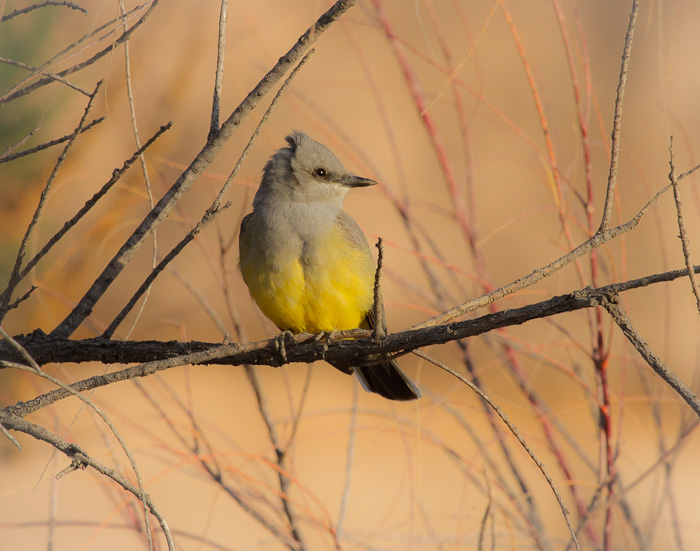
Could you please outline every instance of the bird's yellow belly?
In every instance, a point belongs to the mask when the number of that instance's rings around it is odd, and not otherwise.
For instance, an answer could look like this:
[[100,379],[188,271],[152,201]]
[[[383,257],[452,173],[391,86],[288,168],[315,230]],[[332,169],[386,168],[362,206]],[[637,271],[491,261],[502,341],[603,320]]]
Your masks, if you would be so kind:
[[298,333],[302,332],[315,333],[358,328],[373,304],[374,266],[370,255],[365,250],[343,247],[342,235],[338,231],[338,235],[331,235],[324,245],[317,250],[311,258],[290,258],[281,263],[276,262],[274,267],[261,255],[256,255],[250,260],[241,264],[244,278],[248,284],[251,295],[265,315],[281,329]]

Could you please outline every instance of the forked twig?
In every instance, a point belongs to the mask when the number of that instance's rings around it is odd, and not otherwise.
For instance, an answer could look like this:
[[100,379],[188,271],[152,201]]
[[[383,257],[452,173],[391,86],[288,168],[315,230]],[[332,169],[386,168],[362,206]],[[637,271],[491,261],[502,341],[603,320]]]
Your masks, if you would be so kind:
[[[468,301],[441,314],[414,326],[414,329],[437,326],[469,313],[536,283],[567,265],[577,258],[604,244],[620,235],[633,229],[638,225],[649,210],[659,199],[662,195],[672,188],[670,183],[660,190],[629,220],[625,223],[602,232],[598,232],[586,241],[558,259],[543,267],[535,270],[533,272],[495,290]],[[679,175],[677,179],[679,181],[700,169],[699,164],[688,171]]]
[[61,83],[77,91],[85,96],[89,97],[90,93],[79,86],[71,82],[59,75],[51,73],[16,60],[0,57],[0,63],[2,63],[30,71],[34,74],[42,75],[50,79]]
[[[72,463],[67,469],[74,470],[88,466],[119,484],[123,489],[129,492],[143,502],[148,509],[157,519],[166,538],[169,550],[174,551],[175,547],[169,527],[163,515],[155,505],[150,496],[132,484],[124,477],[114,470],[103,465],[92,458],[78,446],[59,437],[41,426],[12,415],[0,409],[0,422],[5,428],[25,433],[34,438],[48,443],[71,459]],[[64,469],[63,474],[70,472]]]
[[[52,236],[42,248],[21,270],[15,277],[11,277],[6,288],[0,296],[0,323],[7,311],[26,298],[26,296],[11,304],[7,304],[18,283],[23,280],[40,260],[54,247],[59,240],[83,218],[108,191],[118,182],[121,177],[142,153],[149,147],[166,131],[170,128],[172,123],[164,125],[137,151],[118,169],[114,170],[111,177],[83,206],[72,218],[65,222],[61,229]],[[8,305],[3,307],[3,303]]]

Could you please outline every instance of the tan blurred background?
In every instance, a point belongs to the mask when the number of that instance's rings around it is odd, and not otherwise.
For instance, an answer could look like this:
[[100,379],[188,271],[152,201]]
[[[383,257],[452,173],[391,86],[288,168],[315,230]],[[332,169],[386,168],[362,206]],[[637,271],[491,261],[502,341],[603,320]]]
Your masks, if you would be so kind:
[[[345,204],[371,242],[385,238],[384,294],[390,330],[401,330],[551,262],[589,237],[584,153],[566,45],[568,40],[589,133],[594,229],[600,220],[607,178],[614,99],[631,2],[576,0],[542,1],[362,0],[326,32],[266,123],[227,196],[233,205],[158,278],[137,321],[132,312],[114,338],[177,340],[265,340],[277,332],[252,303],[237,268],[237,227],[250,206],[264,162],[294,128],[328,144],[351,171],[379,180],[382,186],[350,193]],[[287,450],[293,509],[307,549],[477,549],[482,529],[484,549],[564,549],[569,534],[550,488],[527,455],[499,421],[490,422],[478,398],[465,386],[425,361],[409,355],[400,362],[426,395],[416,403],[394,404],[363,392],[354,380],[323,364],[256,369],[273,424]],[[180,549],[289,549],[242,508],[199,465],[191,443],[222,468],[225,483],[286,535],[274,449],[244,368],[194,366],[97,390],[90,398],[109,415],[133,453],[148,491],[164,514]],[[600,391],[592,363],[591,313],[579,311],[468,341],[466,351],[452,344],[427,351],[478,383],[503,408],[550,471],[578,527],[577,503],[587,506],[606,477],[596,405]],[[699,441],[690,409],[659,380],[603,314],[602,335],[607,353],[616,490],[610,502],[611,549],[693,549],[700,546],[697,512]],[[628,221],[668,180],[669,136],[674,134],[678,173],[693,167],[700,142],[698,3],[669,0],[641,4],[625,97],[619,175],[613,225]],[[153,196],[158,200],[206,143],[213,90],[219,3],[162,1],[128,43],[136,122],[143,142],[168,120],[174,125],[145,155]],[[138,503],[92,471],[81,471],[53,480],[69,461],[42,444],[20,436],[23,452],[0,440],[0,549],[146,549]],[[39,265],[30,282],[40,288],[3,322],[10,335],[55,328],[150,209],[142,169],[137,163],[99,204]],[[136,149],[130,117],[123,46],[69,79],[89,91],[104,78],[93,114],[108,118],[77,140],[56,180],[29,249],[36,252]],[[327,2],[264,0],[229,3],[221,113],[226,118],[259,79],[331,3]],[[638,330],[664,362],[697,392],[698,315],[687,279],[625,294],[624,303]],[[119,14],[118,1],[82,1],[89,15],[54,5],[0,24],[0,56],[35,66]],[[598,286],[684,266],[672,196],[666,194],[636,229],[598,251]],[[26,227],[62,145],[0,167],[0,284],[5,285]],[[87,98],[59,83],[0,107],[0,151],[39,128],[26,147],[70,133],[82,114]],[[157,232],[157,253],[165,254],[202,216],[232,168],[271,99],[269,95],[249,117]],[[133,471],[104,423],[74,399],[35,413],[29,419],[75,442],[133,480]],[[152,261],[152,239],[142,248],[74,337],[99,336],[146,276]],[[593,283],[589,256],[538,284],[496,304],[497,310],[531,303]],[[52,388],[33,376],[1,370],[0,404],[7,405]],[[583,549],[602,548],[606,519],[605,490],[580,535]],[[682,188],[688,230],[697,262],[698,208],[697,178],[688,178]],[[113,25],[51,69],[59,71],[108,46],[122,29]],[[69,383],[103,371],[105,365],[47,365],[47,371]],[[0,67],[2,95],[28,73],[7,65]],[[514,366],[539,398],[543,411],[532,408],[513,375]],[[524,496],[506,461],[507,454],[529,490]],[[9,1],[0,4],[5,15],[27,4]],[[533,530],[523,511],[534,511],[542,526]],[[540,114],[546,119],[553,149],[548,152]],[[532,81],[542,106],[538,113]]]

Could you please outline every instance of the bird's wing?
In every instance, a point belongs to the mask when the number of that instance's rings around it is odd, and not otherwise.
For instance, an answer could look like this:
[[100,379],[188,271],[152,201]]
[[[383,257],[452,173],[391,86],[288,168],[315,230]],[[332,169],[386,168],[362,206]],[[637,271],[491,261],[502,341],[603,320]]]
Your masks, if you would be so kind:
[[357,249],[366,251],[369,258],[371,261],[371,255],[367,241],[362,231],[356,222],[346,212],[341,210],[337,217],[335,222],[337,227],[343,232],[349,245]]
[[[336,223],[343,231],[349,244],[358,249],[366,251],[367,255],[373,264],[373,261],[368,243],[362,231],[355,221],[346,212],[341,211],[336,220]],[[366,314],[361,327],[371,329],[375,326],[374,308],[370,308]],[[384,320],[384,332],[388,331]]]
[[245,274],[242,268],[243,257],[249,245],[246,233],[246,230],[249,229],[251,223],[253,218],[253,213],[250,213],[244,217],[241,223],[239,234],[239,268],[241,271],[245,282]]
[[243,238],[243,236],[249,224],[253,217],[253,213],[252,212],[250,213],[244,217],[241,223],[239,235],[239,243]]

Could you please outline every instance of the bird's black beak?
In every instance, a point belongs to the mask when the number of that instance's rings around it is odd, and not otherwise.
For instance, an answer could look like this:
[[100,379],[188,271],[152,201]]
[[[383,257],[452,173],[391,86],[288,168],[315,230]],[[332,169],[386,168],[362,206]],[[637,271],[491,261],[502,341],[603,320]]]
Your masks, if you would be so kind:
[[342,185],[349,187],[365,187],[375,185],[378,183],[371,179],[362,177],[352,174],[348,173],[341,177],[339,181]]

